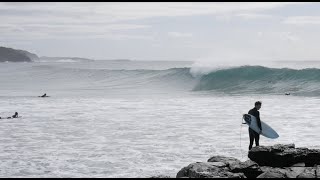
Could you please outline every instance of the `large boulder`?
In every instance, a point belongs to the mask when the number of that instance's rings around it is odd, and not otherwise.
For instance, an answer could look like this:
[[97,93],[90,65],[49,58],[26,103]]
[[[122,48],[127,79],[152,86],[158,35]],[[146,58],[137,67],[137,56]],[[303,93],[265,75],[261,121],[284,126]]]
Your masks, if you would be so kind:
[[274,167],[262,166],[260,167],[263,172],[263,173],[258,176],[257,178],[272,178],[270,177],[279,178],[295,178],[301,174],[305,171],[306,167],[282,167],[284,168]]
[[250,150],[248,155],[251,160],[248,160],[244,162],[232,157],[218,156],[214,156],[208,159],[207,162],[199,162],[191,164],[188,166],[181,169],[178,173],[176,177],[201,178],[320,178],[320,150],[304,148],[295,148],[295,144],[278,144],[273,146],[261,146],[255,147]]
[[249,178],[254,178],[263,172],[260,169],[258,164],[250,160],[244,161],[246,162],[241,162],[241,161],[237,159],[232,157],[218,156],[214,156],[210,158],[209,157],[208,162],[220,162],[225,163],[228,168],[229,166],[229,171],[235,173],[244,173],[245,176]]
[[296,177],[298,178],[317,178],[316,173],[316,169],[313,167],[308,167],[306,168],[305,169],[305,170]]
[[258,164],[253,161],[249,160],[248,160],[244,162],[234,162],[229,164],[229,168],[231,172],[236,173],[242,173],[248,178],[255,178],[260,175],[260,174],[264,172],[260,169],[260,168]]
[[286,178],[286,176],[282,173],[279,171],[270,172],[272,171],[266,171],[268,172],[265,172],[258,176],[257,178]]
[[320,178],[320,165],[319,165],[315,167],[316,171],[316,177],[319,178]]
[[234,173],[230,172],[228,167],[226,163],[220,162],[196,162],[198,163],[193,163],[183,168],[178,172],[176,177],[179,178],[185,177],[194,178],[246,178],[246,176],[242,173]]
[[222,162],[228,165],[228,164],[233,163],[240,163],[241,161],[237,159],[232,157],[220,156],[213,156],[206,161],[208,162]]
[[278,145],[270,146],[257,146],[252,148],[249,152],[248,157],[253,161],[257,163],[261,166],[282,167],[289,167],[295,164],[300,163],[305,163],[305,166],[309,166],[310,167],[320,163],[320,150],[317,150],[305,148],[295,148],[294,144],[289,144],[285,145],[277,144]]

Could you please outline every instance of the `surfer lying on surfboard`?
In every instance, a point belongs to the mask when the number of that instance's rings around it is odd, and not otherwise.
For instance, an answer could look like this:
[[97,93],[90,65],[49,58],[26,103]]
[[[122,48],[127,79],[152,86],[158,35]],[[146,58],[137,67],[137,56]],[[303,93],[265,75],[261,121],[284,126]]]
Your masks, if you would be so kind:
[[45,94],[47,93],[43,94],[42,96],[37,96],[40,97],[50,97]]
[[255,107],[253,109],[249,110],[248,114],[253,115],[255,118],[256,116],[257,123],[260,130],[260,132],[258,133],[254,131],[254,130],[249,127],[249,140],[250,138],[249,151],[252,148],[254,140],[257,147],[258,145],[259,147],[259,142],[260,136],[262,129],[261,125],[260,114],[258,110],[261,108],[261,104],[263,104],[259,101],[258,101],[256,102],[255,103]]
[[[14,112],[16,113],[12,116],[10,117],[5,118],[7,119],[16,118],[20,117],[18,116],[18,112]],[[0,117],[0,119],[5,119],[1,117]]]

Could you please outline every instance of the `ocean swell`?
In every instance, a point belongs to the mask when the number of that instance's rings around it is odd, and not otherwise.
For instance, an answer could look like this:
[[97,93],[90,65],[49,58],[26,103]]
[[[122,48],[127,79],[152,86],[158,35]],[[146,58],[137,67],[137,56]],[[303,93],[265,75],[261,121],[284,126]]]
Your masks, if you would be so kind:
[[196,91],[220,91],[232,93],[251,93],[274,94],[283,94],[288,91],[297,95],[320,95],[320,69],[312,68],[300,69],[300,70],[285,68],[278,69],[276,68],[271,68],[260,66],[240,66],[240,67],[218,70],[202,76],[193,90]]

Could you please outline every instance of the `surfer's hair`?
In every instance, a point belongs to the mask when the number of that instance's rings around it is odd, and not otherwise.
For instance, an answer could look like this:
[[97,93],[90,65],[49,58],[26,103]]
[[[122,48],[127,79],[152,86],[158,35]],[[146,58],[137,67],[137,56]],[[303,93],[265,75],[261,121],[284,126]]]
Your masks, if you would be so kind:
[[256,103],[255,101],[255,106],[261,105],[263,103],[261,101],[257,101]]

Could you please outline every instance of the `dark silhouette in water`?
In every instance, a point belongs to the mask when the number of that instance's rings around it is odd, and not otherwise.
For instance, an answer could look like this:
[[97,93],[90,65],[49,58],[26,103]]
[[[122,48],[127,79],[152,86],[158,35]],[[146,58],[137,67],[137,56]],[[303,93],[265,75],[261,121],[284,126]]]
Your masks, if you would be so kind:
[[18,116],[18,112],[14,112],[16,113],[11,117],[13,118],[17,118]]
[[37,96],[40,97],[50,97],[45,94],[47,93],[43,94],[42,96]]
[[285,93],[285,95],[290,95],[290,93]]
[[[10,117],[5,118],[7,119],[16,118],[20,117],[18,116],[18,112],[14,112],[16,113],[12,116]],[[5,119],[1,117],[0,117],[0,119]]]

